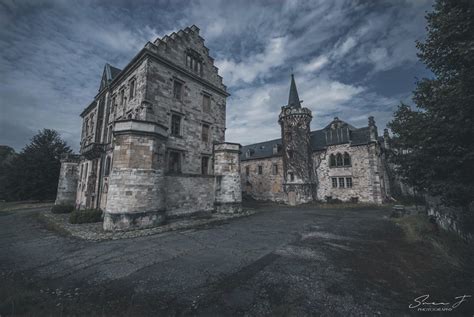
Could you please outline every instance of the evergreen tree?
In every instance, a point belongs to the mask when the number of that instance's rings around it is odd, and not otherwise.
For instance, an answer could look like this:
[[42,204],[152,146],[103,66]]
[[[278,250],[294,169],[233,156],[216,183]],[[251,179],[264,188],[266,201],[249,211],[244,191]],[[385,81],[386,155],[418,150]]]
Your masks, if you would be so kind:
[[7,181],[7,174],[10,169],[13,162],[17,154],[15,153],[14,149],[8,146],[1,145],[0,148],[0,200],[7,200],[7,190],[8,186]]
[[434,76],[420,80],[414,92],[414,101],[419,109],[414,109],[402,104],[395,113],[394,119],[389,125],[394,134],[395,146],[394,161],[399,167],[399,172],[405,180],[416,188],[441,197],[445,203],[465,207],[474,201],[474,0],[438,0],[434,5],[434,11],[427,15],[427,38],[425,42],[417,42],[418,54],[421,61],[430,69]]
[[24,148],[14,161],[7,175],[7,194],[9,200],[27,200],[31,199],[38,200],[50,200],[55,199],[60,169],[60,159],[62,154],[68,154],[72,152],[56,131],[49,129],[44,129],[33,137],[31,143]]

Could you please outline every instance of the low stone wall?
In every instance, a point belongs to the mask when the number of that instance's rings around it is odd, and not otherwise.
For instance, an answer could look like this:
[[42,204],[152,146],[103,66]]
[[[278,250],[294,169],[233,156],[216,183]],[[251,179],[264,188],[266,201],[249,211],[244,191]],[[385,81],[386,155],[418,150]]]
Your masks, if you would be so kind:
[[215,180],[213,175],[206,176],[202,175],[167,175],[165,179],[166,214],[169,216],[178,216],[190,214],[198,212],[210,212],[214,211],[214,205],[215,197],[214,184]]
[[427,196],[425,197],[427,205],[427,211],[429,216],[434,216],[440,227],[448,231],[454,232],[462,238],[470,243],[474,242],[474,218],[473,214],[474,210],[474,204],[471,204],[469,211],[462,211],[461,208],[449,207],[442,204],[439,198]]

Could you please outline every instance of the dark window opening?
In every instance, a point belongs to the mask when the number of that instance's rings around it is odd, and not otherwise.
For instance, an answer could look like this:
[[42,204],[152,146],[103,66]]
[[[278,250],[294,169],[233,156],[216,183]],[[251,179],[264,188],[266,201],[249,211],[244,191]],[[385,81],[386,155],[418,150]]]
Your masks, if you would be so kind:
[[210,129],[209,125],[205,124],[203,124],[202,127],[202,133],[201,138],[202,136],[202,141],[207,143],[209,140],[209,129]]
[[334,154],[331,154],[330,157],[330,167],[335,167],[336,165],[336,158]]
[[182,135],[181,134],[181,116],[174,114],[173,114],[171,118],[171,135],[178,136]]
[[346,187],[348,188],[352,188],[352,178],[346,178]]
[[203,156],[201,159],[201,174],[204,175],[208,175],[209,161],[209,157],[207,156]]
[[135,80],[131,80],[130,83],[130,88],[129,97],[130,99],[134,98],[135,94]]
[[111,158],[109,157],[106,158],[105,171],[105,176],[108,176],[110,174],[111,162]]
[[175,152],[173,151],[169,153],[168,171],[174,173],[181,173],[181,155],[179,152]]
[[245,169],[246,176],[249,176],[250,172],[250,170],[249,166],[246,166]]
[[339,178],[339,188],[344,188],[345,186],[344,182],[344,178]]
[[259,175],[263,174],[263,168],[260,164],[258,167],[258,173]]
[[351,159],[350,155],[346,152],[344,154],[343,160],[344,166],[350,166],[351,164]]
[[182,100],[182,92],[183,84],[180,82],[176,80],[174,80],[173,91],[173,97],[178,100]]
[[293,173],[289,173],[290,177],[290,181],[294,181],[294,174]]
[[333,177],[335,178],[332,178],[332,186],[333,188],[337,188],[337,184],[338,184],[337,182],[337,178]]
[[202,107],[203,111],[204,112],[209,113],[211,110],[211,99],[209,95],[203,95]]

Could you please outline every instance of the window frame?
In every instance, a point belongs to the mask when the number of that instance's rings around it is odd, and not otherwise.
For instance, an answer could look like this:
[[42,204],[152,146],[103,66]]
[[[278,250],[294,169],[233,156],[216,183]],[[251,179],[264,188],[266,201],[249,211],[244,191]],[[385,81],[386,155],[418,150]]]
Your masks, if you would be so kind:
[[[176,137],[182,137],[182,126],[183,116],[177,113],[173,113],[171,114],[170,123],[170,135]],[[174,121],[173,118],[178,118],[178,124],[177,133],[175,133]]]
[[263,175],[263,166],[262,165],[258,165],[257,171],[258,175]]
[[[201,175],[209,175],[209,168],[210,156],[206,155],[202,155],[201,158]],[[206,166],[204,166],[204,161],[206,161]]]
[[339,176],[338,181],[339,188],[345,188],[345,177],[340,177]]
[[129,100],[132,100],[136,95],[136,80],[137,79],[133,78],[129,80]]
[[353,182],[352,177],[347,177],[345,178],[346,184],[346,188],[352,188],[353,186]]
[[[202,111],[205,113],[211,113],[211,95],[206,93],[202,93]],[[208,103],[205,102],[205,100],[208,100]]]
[[[207,144],[210,140],[210,132],[211,128],[210,124],[206,123],[202,123],[201,128],[201,141]],[[205,135],[206,128],[207,130],[206,134]]]
[[[182,155],[181,151],[174,150],[170,150],[168,151],[167,160],[167,169],[168,173],[179,174],[183,173],[182,172]],[[177,167],[175,171],[174,167],[172,168],[171,169],[171,164],[172,160],[171,159],[175,154],[177,158]]]
[[[176,100],[182,101],[183,99],[184,82],[175,78],[173,80],[173,89],[172,94],[173,92],[173,98]],[[180,88],[179,91],[179,95],[176,94],[176,86],[177,88],[179,84]]]
[[337,177],[333,177],[331,178],[332,182],[332,188],[338,188],[338,179]]
[[278,175],[279,173],[278,165],[277,163],[273,163],[272,166],[272,175]]

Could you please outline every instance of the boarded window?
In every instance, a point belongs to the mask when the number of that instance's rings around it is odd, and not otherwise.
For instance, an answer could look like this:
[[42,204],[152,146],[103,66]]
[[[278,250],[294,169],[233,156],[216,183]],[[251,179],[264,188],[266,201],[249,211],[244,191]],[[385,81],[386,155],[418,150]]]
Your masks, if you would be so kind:
[[333,177],[335,178],[332,178],[332,186],[333,188],[337,188],[337,178]]
[[173,114],[171,118],[171,135],[176,136],[180,136],[181,134],[181,116],[176,114]]
[[343,178],[339,178],[339,188],[344,188],[345,187],[344,178],[342,177]]
[[274,175],[278,175],[278,166],[277,164],[273,164],[272,167],[272,174]]
[[201,159],[201,174],[204,175],[208,175],[209,161],[209,157],[207,156],[203,156]]
[[207,143],[209,140],[209,129],[210,129],[209,125],[205,124],[203,124],[202,127],[202,141]]
[[181,100],[182,98],[182,92],[183,84],[180,82],[176,80],[174,80],[173,91],[173,97],[176,99]]
[[209,95],[203,95],[202,106],[203,112],[209,113],[211,110],[211,99]]
[[352,178],[348,177],[347,179],[346,177],[346,187],[348,188],[352,188]]
[[178,152],[172,151],[170,152],[169,152],[168,171],[174,173],[181,173],[181,154]]

